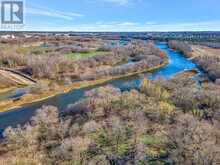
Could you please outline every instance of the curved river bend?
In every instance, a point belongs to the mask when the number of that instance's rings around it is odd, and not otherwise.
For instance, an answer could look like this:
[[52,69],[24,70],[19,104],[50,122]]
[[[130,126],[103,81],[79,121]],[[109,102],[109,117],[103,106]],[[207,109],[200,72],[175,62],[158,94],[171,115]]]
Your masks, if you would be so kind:
[[30,119],[35,113],[37,109],[44,105],[53,105],[57,107],[61,110],[64,110],[68,105],[78,101],[83,98],[85,92],[94,88],[99,87],[105,85],[112,85],[123,90],[127,90],[131,89],[138,88],[142,79],[147,78],[151,80],[155,79],[159,77],[164,78],[169,78],[177,74],[186,70],[197,69],[201,73],[195,64],[191,61],[184,57],[181,53],[172,51],[166,43],[157,43],[156,46],[162,50],[165,51],[169,59],[169,64],[151,73],[151,74],[147,73],[142,76],[133,76],[116,80],[114,80],[98,85],[72,91],[68,93],[59,95],[40,102],[31,104],[24,107],[12,110],[8,112],[0,113],[0,137],[3,131],[6,127],[10,126],[14,127],[19,124],[23,124],[30,120]]

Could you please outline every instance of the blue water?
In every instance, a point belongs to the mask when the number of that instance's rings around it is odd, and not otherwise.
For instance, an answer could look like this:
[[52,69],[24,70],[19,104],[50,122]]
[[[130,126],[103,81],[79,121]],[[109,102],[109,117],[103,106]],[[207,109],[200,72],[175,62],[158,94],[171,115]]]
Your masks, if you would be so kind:
[[26,90],[23,88],[21,88],[16,90],[7,98],[12,99],[14,99],[19,98],[24,95],[26,94]]
[[138,88],[143,78],[147,78],[152,80],[159,77],[164,78],[170,78],[175,75],[186,70],[196,69],[199,70],[195,64],[191,61],[185,58],[182,53],[176,52],[172,51],[174,50],[169,49],[166,43],[157,43],[156,46],[166,52],[168,56],[169,60],[169,64],[155,71],[151,74],[147,73],[140,76],[133,76],[117,80],[113,80],[103,84],[90,87],[72,91],[66,94],[62,94],[46,100],[40,102],[27,105],[21,108],[15,109],[8,112],[0,113],[0,136],[4,129],[9,126],[15,127],[19,124],[23,125],[25,123],[30,120],[31,117],[35,114],[36,110],[44,105],[53,105],[59,108],[61,111],[67,108],[68,105],[76,102],[83,98],[85,92],[94,88],[99,87],[105,85],[112,85],[116,87],[121,89],[122,91],[132,89]]
[[110,83],[122,90],[127,90],[131,88],[139,88],[141,81],[146,78],[152,80],[154,80],[158,78],[168,79],[171,78],[177,74],[188,70],[196,69],[200,75],[201,72],[193,62],[185,57],[182,53],[173,51],[174,50],[170,49],[166,43],[158,43],[157,42],[156,47],[159,48],[167,54],[169,60],[169,64],[157,70],[152,73],[151,74],[147,73],[141,76],[132,76],[126,79],[117,80]]
[[167,55],[169,59],[169,64],[163,68],[155,72],[148,78],[153,79],[154,79],[158,77],[169,78],[173,77],[174,76],[178,73],[188,70],[197,69],[199,71],[197,68],[197,66],[190,60],[189,60],[185,57],[179,52],[176,52],[170,49],[169,49],[168,45],[164,44],[157,44],[157,47],[164,51]]

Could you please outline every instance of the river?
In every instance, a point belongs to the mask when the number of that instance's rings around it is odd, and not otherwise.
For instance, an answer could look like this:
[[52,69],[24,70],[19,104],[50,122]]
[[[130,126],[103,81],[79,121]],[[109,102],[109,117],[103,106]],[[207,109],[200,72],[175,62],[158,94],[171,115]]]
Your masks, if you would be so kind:
[[166,43],[156,43],[156,47],[157,47],[164,51],[167,55],[169,59],[169,64],[151,73],[146,73],[141,76],[135,75],[137,76],[132,76],[125,78],[114,80],[104,83],[100,85],[92,86],[86,88],[75,90],[65,94],[61,94],[57,96],[48,99],[40,102],[30,104],[23,107],[6,112],[0,114],[0,137],[4,129],[9,126],[15,127],[19,124],[22,125],[28,121],[29,121],[31,117],[35,114],[36,110],[45,105],[52,105],[58,107],[60,111],[66,109],[68,105],[78,101],[83,98],[85,92],[94,88],[106,85],[112,85],[119,88],[123,91],[125,90],[134,89],[138,88],[142,79],[147,78],[153,80],[159,77],[167,79],[177,74],[187,70],[195,69],[199,71],[199,75],[201,72],[197,67],[192,61],[187,59],[182,53],[171,50]]

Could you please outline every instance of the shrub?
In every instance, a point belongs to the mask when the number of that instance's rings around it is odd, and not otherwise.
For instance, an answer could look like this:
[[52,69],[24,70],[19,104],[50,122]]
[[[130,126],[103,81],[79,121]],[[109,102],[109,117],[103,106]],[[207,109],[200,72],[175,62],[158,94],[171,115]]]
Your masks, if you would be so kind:
[[140,87],[140,91],[148,96],[157,98],[157,99],[161,100],[165,100],[169,98],[169,93],[164,89],[158,85],[152,83],[148,80],[144,79],[146,80],[143,80]]
[[220,144],[218,139],[220,134],[219,129],[214,125],[212,125],[206,122],[202,121],[201,122],[194,118],[190,115],[181,115],[178,119],[174,129],[170,129],[170,135],[169,133],[171,144],[170,149],[171,158],[175,164],[190,164],[188,165],[199,164],[203,165],[210,164],[218,164],[220,156],[220,152],[219,150]]
[[191,89],[193,88],[187,87],[181,87],[183,88],[179,88],[172,93],[172,100],[174,104],[178,107],[179,107],[185,112],[191,112],[192,110],[197,108],[197,102],[195,92]]
[[66,136],[68,131],[67,126],[68,128],[68,122],[63,123],[59,118],[57,108],[49,106],[50,107],[44,107],[36,112],[36,116],[33,117],[30,124],[27,123],[24,127],[19,127],[15,129],[9,128],[4,132],[4,135],[7,140],[7,144],[6,147],[9,153],[10,150],[11,157],[14,153],[16,157],[15,161],[16,163],[20,162],[24,162],[27,160],[32,163],[37,162],[46,164],[50,162],[55,160],[56,158],[51,151],[55,150],[59,146],[63,143],[62,142]]
[[192,53],[193,51],[191,47],[187,42],[179,41],[169,41],[169,43],[168,43],[170,48],[180,51],[185,55],[190,58],[191,56],[192,58]]

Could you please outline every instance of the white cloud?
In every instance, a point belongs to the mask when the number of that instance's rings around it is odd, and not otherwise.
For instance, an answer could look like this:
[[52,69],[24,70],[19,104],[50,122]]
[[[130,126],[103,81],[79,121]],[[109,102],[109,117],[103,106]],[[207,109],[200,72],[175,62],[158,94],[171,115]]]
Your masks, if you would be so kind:
[[47,8],[32,6],[34,7],[27,7],[25,13],[27,14],[31,14],[39,16],[44,16],[58,18],[66,20],[72,20],[76,17],[82,17],[83,15],[79,13],[69,12],[65,12],[51,9]]
[[100,3],[105,4],[111,4],[119,6],[124,6],[122,7],[127,6],[128,6],[139,3],[145,1],[143,0],[84,0],[87,2],[94,4]]
[[129,2],[129,0],[104,0],[102,1],[113,3],[120,5],[127,5]]
[[137,26],[139,24],[135,22],[120,22],[122,23],[117,23],[118,26]]

